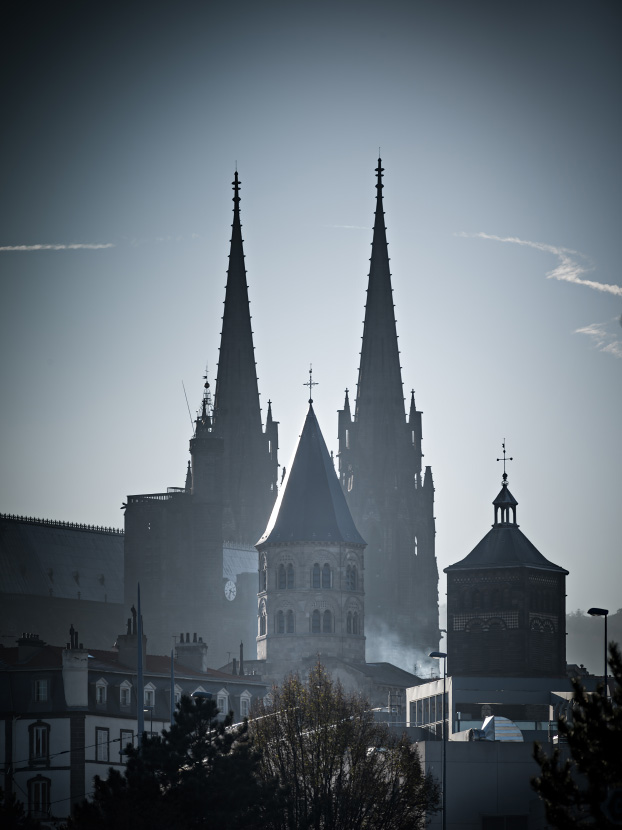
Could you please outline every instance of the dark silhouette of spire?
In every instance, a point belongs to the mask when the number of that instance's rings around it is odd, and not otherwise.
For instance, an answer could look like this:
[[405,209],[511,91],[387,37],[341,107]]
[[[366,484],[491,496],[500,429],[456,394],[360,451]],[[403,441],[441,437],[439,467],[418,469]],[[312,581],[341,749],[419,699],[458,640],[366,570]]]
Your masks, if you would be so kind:
[[221,425],[225,425],[228,431],[235,430],[239,427],[261,429],[261,419],[249,304],[240,217],[240,183],[236,169],[233,185],[234,191],[234,211],[224,309],[214,403],[214,425],[217,432],[221,432]]
[[377,171],[377,194],[370,266],[355,413],[355,420],[360,424],[370,421],[377,427],[388,420],[392,420],[398,411],[404,418],[404,401],[391,280],[382,193],[383,188],[381,159],[379,157]]

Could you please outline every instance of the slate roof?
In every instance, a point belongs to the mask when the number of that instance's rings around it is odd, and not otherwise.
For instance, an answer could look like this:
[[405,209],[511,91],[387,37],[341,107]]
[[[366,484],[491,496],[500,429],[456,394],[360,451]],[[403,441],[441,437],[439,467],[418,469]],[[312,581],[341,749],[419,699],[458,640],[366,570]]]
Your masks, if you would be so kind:
[[306,419],[286,481],[281,489],[266,530],[256,545],[312,541],[320,541],[328,543],[343,542],[362,546],[366,544],[356,529],[311,403]]
[[444,572],[472,569],[499,567],[528,567],[559,572],[568,574],[569,572],[546,559],[522,532],[517,524],[496,524],[465,558],[458,562],[445,568]]

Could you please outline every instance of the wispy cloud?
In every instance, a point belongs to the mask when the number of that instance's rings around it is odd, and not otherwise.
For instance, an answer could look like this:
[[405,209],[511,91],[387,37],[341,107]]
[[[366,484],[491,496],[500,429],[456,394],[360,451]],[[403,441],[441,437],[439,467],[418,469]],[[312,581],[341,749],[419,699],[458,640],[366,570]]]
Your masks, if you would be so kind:
[[0,252],[20,252],[41,251],[52,250],[56,251],[63,250],[92,250],[105,249],[115,247],[115,243],[72,243],[68,244],[38,244],[26,245],[0,246]]
[[575,330],[575,333],[584,334],[590,337],[595,348],[614,357],[622,359],[622,340],[618,340],[618,332],[614,334],[613,329],[614,325],[622,322],[615,317],[614,319],[604,323],[595,323]]
[[525,240],[515,237],[502,237],[481,232],[477,233],[461,232],[455,235],[466,238],[477,238],[521,245],[555,255],[560,263],[551,271],[546,274],[546,278],[582,285],[598,291],[622,297],[622,286],[603,283],[593,280],[583,279],[583,275],[587,274],[594,270],[593,266],[589,264],[585,255],[571,249]]

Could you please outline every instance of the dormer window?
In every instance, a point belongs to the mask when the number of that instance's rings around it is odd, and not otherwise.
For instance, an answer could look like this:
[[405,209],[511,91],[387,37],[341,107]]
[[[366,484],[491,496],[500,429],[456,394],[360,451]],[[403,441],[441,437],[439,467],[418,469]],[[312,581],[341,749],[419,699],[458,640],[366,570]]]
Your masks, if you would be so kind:
[[121,707],[129,707],[131,702],[131,683],[126,680],[121,683],[120,690],[120,703]]
[[227,690],[221,689],[217,695],[217,704],[219,712],[224,715],[228,714],[229,708],[229,696]]
[[34,698],[35,702],[46,702],[48,699],[48,679],[35,679],[34,684]]
[[152,708],[155,706],[155,686],[150,682],[144,689],[144,706]]
[[100,678],[96,683],[96,702],[98,705],[102,705],[106,704],[107,698],[107,689],[108,683],[104,678]]

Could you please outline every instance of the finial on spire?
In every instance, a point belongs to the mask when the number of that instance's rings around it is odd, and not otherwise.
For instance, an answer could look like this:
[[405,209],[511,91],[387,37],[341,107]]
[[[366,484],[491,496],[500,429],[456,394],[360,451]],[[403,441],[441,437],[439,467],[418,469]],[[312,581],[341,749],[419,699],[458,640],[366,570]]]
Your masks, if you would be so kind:
[[312,388],[318,384],[317,382],[313,382],[312,377],[312,364],[310,364],[309,373],[309,381],[308,381],[302,385],[309,387],[309,404],[313,404],[312,393]]
[[507,479],[508,477],[506,471],[506,461],[510,461],[514,460],[513,457],[506,457],[506,450],[505,437],[502,443],[503,457],[501,458],[497,458],[496,461],[503,461],[504,466],[503,471],[502,480],[503,486],[507,486]]
[[236,164],[236,168],[234,176],[234,180],[232,184],[234,191],[234,196],[233,201],[235,206],[234,210],[238,208],[240,200],[239,192],[241,183],[239,180],[237,168],[237,161]]
[[379,156],[378,161],[378,166],[375,170],[377,173],[377,183],[376,187],[378,191],[378,196],[380,196],[383,186],[382,181],[384,169],[381,164],[381,159]]

